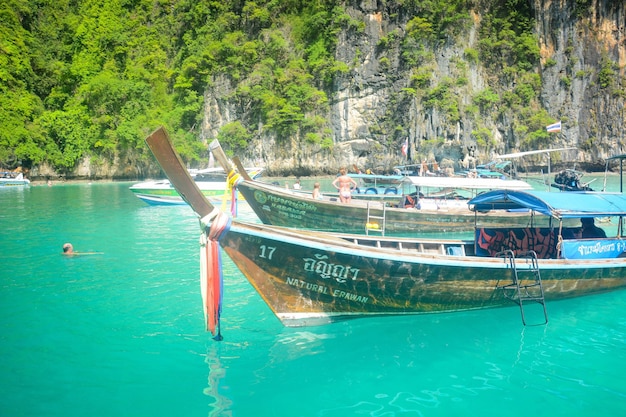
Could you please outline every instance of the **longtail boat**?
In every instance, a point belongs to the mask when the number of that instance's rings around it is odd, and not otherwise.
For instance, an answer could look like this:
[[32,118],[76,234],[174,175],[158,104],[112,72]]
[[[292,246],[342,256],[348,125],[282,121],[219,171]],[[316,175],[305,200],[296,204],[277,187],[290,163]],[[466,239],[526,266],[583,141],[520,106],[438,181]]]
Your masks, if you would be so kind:
[[[419,208],[409,205],[394,206],[382,202],[354,200],[347,204],[342,203],[333,198],[314,199],[307,195],[257,181],[242,180],[237,184],[237,188],[244,197],[250,207],[264,224],[323,231],[364,234],[374,234],[400,236],[412,236],[419,234],[449,232],[461,232],[473,230],[476,216],[467,206],[469,199],[452,200],[448,199],[434,200],[421,200]],[[512,213],[481,213],[477,216],[481,222],[486,221],[493,225],[547,225],[551,219],[544,216],[535,216],[529,211]]]
[[[467,204],[470,198],[488,190],[498,189],[521,190],[533,189],[526,181],[483,178],[418,176],[405,176],[403,182],[414,186],[424,192],[417,195],[398,196],[394,204],[387,201],[367,201],[355,198],[349,204],[341,203],[336,196],[326,196],[316,200],[308,193],[293,190],[254,180],[248,174],[238,181],[236,186],[250,207],[264,224],[320,231],[395,236],[411,236],[447,232],[472,232],[476,221],[494,226],[549,226],[551,222],[550,216],[538,215],[529,210],[518,210],[514,212],[476,213],[470,211]],[[226,172],[235,172],[235,168],[225,155],[218,141],[214,140],[208,146],[218,162]],[[239,164],[239,173],[245,174],[246,170]]]
[[[549,226],[552,221],[550,217],[527,210],[517,210],[513,212],[481,213],[472,212],[468,207],[469,197],[450,198],[448,194],[440,198],[420,198],[410,199],[410,196],[404,196],[405,201],[398,201],[395,205],[388,202],[366,201],[354,199],[348,204],[339,202],[337,198],[329,197],[314,199],[308,194],[249,179],[242,179],[237,184],[237,188],[244,197],[250,207],[264,224],[321,231],[388,236],[411,236],[447,232],[472,232],[476,222],[497,226]],[[522,190],[532,188],[524,181],[476,178],[412,177],[408,180],[419,187],[439,187],[472,190],[475,196],[481,191],[492,189],[513,189]]]
[[[524,308],[528,302],[540,303],[547,323],[546,302],[626,288],[626,241],[623,237],[622,219],[626,214],[626,195],[592,192],[564,193],[500,190],[484,193],[469,202],[475,212],[525,208],[553,218],[558,225],[553,227],[477,227],[474,238],[465,240],[392,238],[319,232],[240,222],[212,206],[193,182],[161,127],[145,140],[172,183],[200,218],[202,290],[208,330],[219,335],[222,289],[219,271],[219,246],[230,257],[282,323],[287,326],[317,325],[358,317],[448,312],[518,305],[524,322]],[[578,228],[563,227],[562,220],[574,218],[614,219],[618,236],[610,238],[578,238]]]

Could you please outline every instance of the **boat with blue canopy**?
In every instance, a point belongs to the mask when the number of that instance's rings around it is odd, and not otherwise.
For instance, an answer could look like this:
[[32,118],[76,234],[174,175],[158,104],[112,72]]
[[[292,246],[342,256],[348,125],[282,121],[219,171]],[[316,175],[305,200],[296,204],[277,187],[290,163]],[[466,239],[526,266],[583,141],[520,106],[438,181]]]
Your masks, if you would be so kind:
[[[621,225],[626,213],[626,195],[591,192],[551,193],[517,190],[498,190],[478,195],[469,201],[469,207],[480,219],[480,213],[496,211],[513,217],[517,210],[525,210],[538,216],[549,216],[553,221],[548,226],[534,224],[533,217],[527,225],[503,227],[476,223],[474,238],[458,239],[399,238],[313,231],[300,228],[288,228],[238,221],[211,205],[185,170],[163,129],[159,129],[146,139],[147,143],[173,184],[200,218],[202,260],[201,267],[205,312],[209,312],[208,328],[214,333],[219,327],[219,319],[222,309],[226,315],[229,307],[220,305],[222,298],[219,247],[229,256],[281,322],[287,326],[319,325],[349,319],[378,316],[442,313],[518,305],[523,324],[542,324],[548,321],[548,305],[554,301],[626,288],[626,242]],[[599,228],[606,236],[613,227],[613,236],[588,238],[575,234],[582,228],[565,226],[562,221],[577,218],[613,221]]]
[[[539,191],[525,191],[495,190],[480,195],[473,199],[469,203],[470,208],[476,212],[488,212],[494,210],[527,210],[553,218],[558,224],[558,232],[550,232],[556,236],[557,245],[554,249],[554,256],[567,259],[615,258],[625,256],[626,244],[623,234],[623,222],[626,215],[626,197],[621,193],[581,192],[555,193]],[[580,219],[581,224],[579,228],[563,227],[563,221],[568,219]],[[613,229],[615,236],[607,238],[606,229]],[[484,229],[477,229],[477,239],[480,239],[479,232],[484,234]],[[603,228],[599,228],[595,223],[596,219],[602,223]],[[491,248],[491,252],[497,252],[503,248]],[[498,241],[497,237],[490,240]]]
[[619,193],[595,192],[580,192],[554,193],[542,191],[535,191],[493,190],[477,196],[468,203],[471,209],[481,212],[498,209],[527,209],[559,219],[568,218],[626,216],[626,199],[624,195]]

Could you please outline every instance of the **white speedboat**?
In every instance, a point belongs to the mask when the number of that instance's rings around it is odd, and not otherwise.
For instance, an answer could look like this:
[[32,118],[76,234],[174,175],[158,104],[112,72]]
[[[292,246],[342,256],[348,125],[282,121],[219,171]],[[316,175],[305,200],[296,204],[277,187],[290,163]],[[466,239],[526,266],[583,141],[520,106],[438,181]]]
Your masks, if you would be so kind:
[[21,172],[17,174],[10,172],[2,172],[0,175],[0,187],[23,186],[30,186],[30,181],[26,178],[25,178]]
[[[231,200],[231,190],[232,186],[229,183],[230,179],[222,168],[209,168],[201,170],[189,170],[190,174],[204,195],[210,200],[215,201],[224,199]],[[169,180],[163,180],[147,181],[132,185],[130,189],[138,198],[150,205],[182,205],[186,204],[182,198],[171,184]],[[263,170],[262,168],[250,168],[249,174],[255,178],[260,176]],[[243,199],[242,195],[238,195],[238,198]]]

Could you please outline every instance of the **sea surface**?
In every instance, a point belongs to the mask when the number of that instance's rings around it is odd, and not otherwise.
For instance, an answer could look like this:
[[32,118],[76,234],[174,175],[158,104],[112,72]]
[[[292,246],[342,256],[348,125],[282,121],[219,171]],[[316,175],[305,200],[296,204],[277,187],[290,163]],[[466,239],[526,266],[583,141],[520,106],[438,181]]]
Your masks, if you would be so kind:
[[[139,201],[128,189],[130,182],[38,186],[0,191],[0,416],[127,417],[272,416],[371,417],[414,416],[626,416],[626,290],[547,304],[549,324],[523,327],[518,307],[459,313],[360,319],[320,327],[284,328],[247,281],[224,255],[225,287],[221,342],[214,341],[204,328],[199,287],[198,222],[190,207],[151,207]],[[77,251],[97,254],[69,257],[61,255],[63,243],[71,242]],[[238,216],[254,221],[254,215],[242,205]]]

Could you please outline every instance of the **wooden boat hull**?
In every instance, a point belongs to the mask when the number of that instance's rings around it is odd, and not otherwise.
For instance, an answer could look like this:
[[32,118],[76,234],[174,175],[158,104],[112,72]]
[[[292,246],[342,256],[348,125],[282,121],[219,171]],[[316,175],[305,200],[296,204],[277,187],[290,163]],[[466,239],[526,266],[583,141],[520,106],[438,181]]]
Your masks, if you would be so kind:
[[[349,204],[343,204],[337,201],[326,200],[316,200],[300,193],[296,193],[256,181],[241,181],[237,187],[252,209],[263,223],[286,227],[293,227],[312,230],[364,234],[369,223],[369,232],[382,231],[383,227],[385,235],[412,236],[418,233],[435,233],[472,231],[475,226],[476,214],[467,208],[450,207],[438,210],[386,207],[383,214],[383,203],[371,202],[368,218],[368,202],[354,200]],[[477,214],[478,223],[487,223],[492,226],[523,226],[531,224],[531,216],[528,212],[522,213],[505,212],[501,214]],[[532,224],[543,227],[549,224],[550,218],[546,216],[534,216]],[[385,220],[383,225],[382,218],[384,214]]]
[[[222,247],[285,326],[317,325],[351,318],[379,315],[392,315],[448,312],[516,305],[497,286],[512,282],[511,270],[502,258],[447,255],[447,247],[463,247],[466,251],[473,251],[473,241],[429,241],[401,240],[363,238],[358,244],[354,242],[355,237],[343,238],[337,235],[291,230],[237,222],[221,240]],[[540,269],[546,301],[561,299],[603,292],[626,287],[626,258],[589,261],[568,261],[553,259],[540,260]],[[390,247],[376,248],[380,244]]]
[[[208,202],[192,179],[161,127],[145,140],[172,182],[199,216],[204,239],[219,243],[280,320],[287,326],[311,325],[364,316],[447,312],[498,307],[518,301],[524,322],[522,300],[543,302],[626,288],[626,246],[622,234],[615,238],[565,239],[562,222],[556,233],[554,228],[525,227],[510,229],[477,228],[472,240],[404,239],[328,233],[235,222]],[[600,193],[576,193],[568,196],[499,190],[478,195],[469,204],[478,211],[528,208],[556,219],[606,217],[619,217],[620,226],[626,214],[626,197],[620,194]],[[252,190],[247,199],[269,207],[271,203],[288,208],[284,212],[297,216],[300,227],[307,209],[312,215],[319,206],[245,186],[254,182],[245,180],[239,190]],[[540,294],[527,294],[534,289]],[[216,320],[219,328],[219,308]]]

